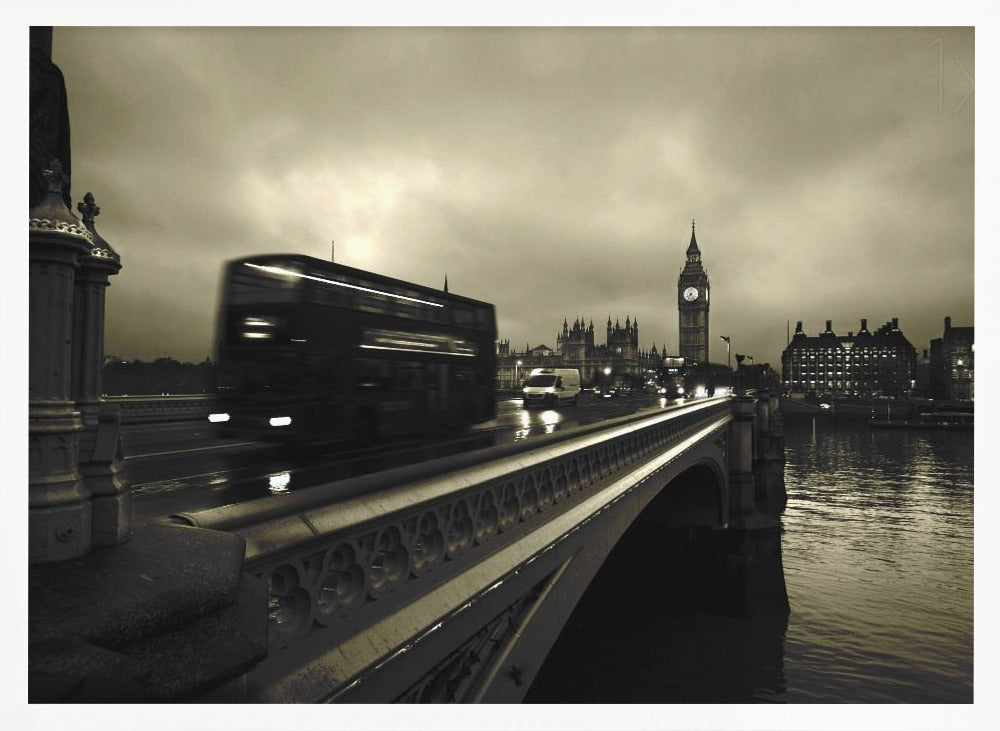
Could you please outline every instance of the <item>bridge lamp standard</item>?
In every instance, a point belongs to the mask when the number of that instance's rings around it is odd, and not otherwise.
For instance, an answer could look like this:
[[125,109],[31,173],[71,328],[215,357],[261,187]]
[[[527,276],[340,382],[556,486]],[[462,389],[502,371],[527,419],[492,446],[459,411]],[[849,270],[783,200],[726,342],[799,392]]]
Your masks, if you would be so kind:
[[730,336],[720,335],[720,339],[726,343],[727,349],[727,365],[730,371],[732,370],[731,363],[731,347]]
[[745,391],[743,382],[742,365],[747,356],[742,354],[736,354],[737,366],[737,375],[736,379],[737,387],[737,395],[741,397],[745,395]]
[[519,371],[523,363],[520,359],[516,362],[515,373],[515,382],[520,385]]

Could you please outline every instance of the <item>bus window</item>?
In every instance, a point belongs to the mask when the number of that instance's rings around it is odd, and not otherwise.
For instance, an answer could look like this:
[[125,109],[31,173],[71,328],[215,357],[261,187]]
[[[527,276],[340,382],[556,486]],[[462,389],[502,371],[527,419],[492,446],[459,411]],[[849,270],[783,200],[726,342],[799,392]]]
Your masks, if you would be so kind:
[[390,361],[360,358],[355,360],[356,380],[356,388],[366,390],[384,390],[390,388],[391,384]]
[[421,390],[423,387],[423,366],[420,362],[406,361],[395,363],[395,388],[398,390]]
[[228,319],[226,331],[226,342],[231,345],[241,346],[246,345],[267,345],[282,344],[287,341],[287,330],[284,318],[271,314],[260,313],[252,315],[238,312],[232,312]]
[[390,309],[387,299],[385,295],[372,292],[358,291],[356,296],[357,298],[357,309],[367,312],[382,313],[388,313]]
[[455,305],[452,309],[452,322],[456,325],[463,325],[467,326],[474,324],[474,314],[472,309],[463,305]]
[[476,375],[474,371],[468,368],[454,367],[452,370],[452,383],[461,387],[471,387],[475,385],[476,381]]
[[229,289],[227,296],[230,305],[269,303],[282,303],[298,301],[301,291],[301,279],[274,276],[249,270],[236,269],[229,278]]

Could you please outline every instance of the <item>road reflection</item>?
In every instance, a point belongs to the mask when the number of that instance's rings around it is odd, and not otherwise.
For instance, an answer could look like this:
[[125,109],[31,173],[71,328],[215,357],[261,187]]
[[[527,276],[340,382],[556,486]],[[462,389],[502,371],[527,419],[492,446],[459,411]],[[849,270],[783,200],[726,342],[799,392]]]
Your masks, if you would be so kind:
[[268,489],[273,494],[278,494],[288,492],[291,479],[291,473],[285,470],[284,472],[276,473],[269,475],[269,484]]
[[[359,448],[333,444],[294,445],[290,447],[262,444],[257,452],[242,449],[239,453],[195,451],[192,461],[173,458],[133,460],[128,464],[126,477],[135,487],[134,519],[139,523],[174,513],[220,506],[271,495],[287,494],[313,485],[338,481],[365,474],[544,435],[634,413],[674,406],[673,402],[657,397],[637,397],[625,399],[581,399],[580,404],[541,409],[525,409],[519,397],[498,401],[497,417],[476,425],[466,432],[446,438],[410,438]],[[177,470],[189,470],[194,474],[178,478]]]
[[518,422],[518,427],[513,433],[513,441],[522,440],[536,434],[551,434],[562,424],[567,421],[564,415],[552,408],[538,413],[522,408],[515,416]]

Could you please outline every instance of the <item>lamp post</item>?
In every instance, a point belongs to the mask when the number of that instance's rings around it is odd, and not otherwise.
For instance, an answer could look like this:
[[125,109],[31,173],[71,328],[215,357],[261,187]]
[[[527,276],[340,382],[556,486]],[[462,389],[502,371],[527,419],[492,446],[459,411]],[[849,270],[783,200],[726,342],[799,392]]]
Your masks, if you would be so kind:
[[745,394],[743,379],[742,366],[744,360],[747,356],[740,354],[736,354],[737,366],[736,380],[737,386],[737,395],[743,397]]
[[731,367],[731,346],[730,337],[724,335],[719,338],[726,343],[727,349],[727,366],[731,372],[732,368]]
[[520,368],[523,364],[521,360],[517,360],[515,368],[515,387],[519,387],[520,383],[519,372]]

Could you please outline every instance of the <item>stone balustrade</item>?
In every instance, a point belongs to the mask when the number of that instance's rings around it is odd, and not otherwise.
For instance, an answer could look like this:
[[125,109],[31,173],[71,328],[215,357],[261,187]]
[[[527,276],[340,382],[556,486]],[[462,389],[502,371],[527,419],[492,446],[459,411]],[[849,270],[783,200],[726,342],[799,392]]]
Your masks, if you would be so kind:
[[103,402],[115,406],[120,410],[122,424],[131,424],[205,419],[220,406],[216,397],[212,395],[191,394],[187,395],[142,396],[105,396]]
[[710,436],[723,446],[733,409],[732,398],[718,398],[650,416],[624,418],[555,435],[538,446],[523,443],[487,449],[452,460],[451,469],[441,474],[441,463],[404,468],[270,498],[175,517],[179,522],[238,533],[247,541],[246,569],[270,586],[270,655],[253,673],[251,683],[266,700],[321,697],[326,690],[303,691],[301,684],[312,682],[288,673],[290,659],[331,647],[448,582],[505,547],[525,540],[541,526],[597,495],[623,475],[661,468],[677,449]]

